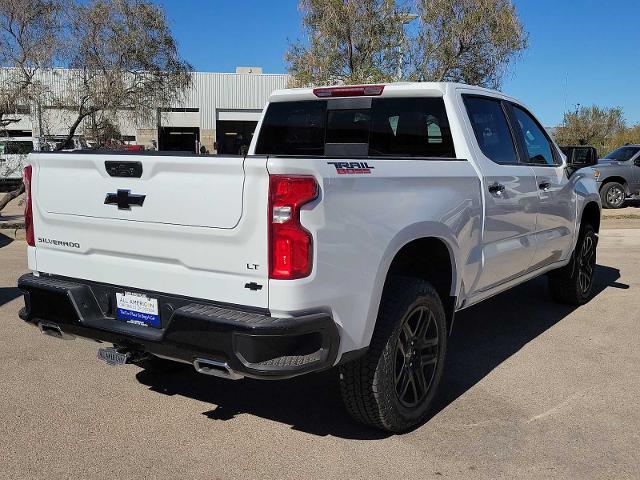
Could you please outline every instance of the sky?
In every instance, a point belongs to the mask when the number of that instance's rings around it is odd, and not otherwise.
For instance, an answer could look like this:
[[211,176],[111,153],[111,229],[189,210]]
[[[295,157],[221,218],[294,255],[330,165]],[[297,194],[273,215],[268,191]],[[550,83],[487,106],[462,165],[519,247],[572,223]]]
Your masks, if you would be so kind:
[[[640,123],[640,0],[515,0],[516,9],[529,36],[529,48],[512,64],[500,90],[527,104],[547,127],[561,123],[564,111],[594,104],[605,107],[621,107],[629,124]],[[297,0],[157,0],[164,6],[181,53],[198,71],[219,72],[234,72],[236,66],[262,66],[264,73],[285,73],[287,68],[283,57],[290,42],[303,38]]]

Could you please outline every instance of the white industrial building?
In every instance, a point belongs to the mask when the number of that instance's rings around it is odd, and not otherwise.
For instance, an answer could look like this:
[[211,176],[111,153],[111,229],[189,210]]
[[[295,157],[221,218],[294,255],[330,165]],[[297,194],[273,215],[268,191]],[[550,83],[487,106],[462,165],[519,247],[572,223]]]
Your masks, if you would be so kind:
[[[156,121],[142,125],[125,119],[126,115],[122,116],[119,127],[121,135],[127,142],[142,145],[150,149],[167,150],[198,151],[202,145],[209,152],[232,154],[238,153],[249,144],[263,107],[274,90],[286,88],[289,76],[284,74],[263,74],[260,67],[239,67],[235,73],[220,73],[194,72],[192,84],[179,106],[159,109]],[[36,115],[29,114],[28,107],[19,112],[20,122],[12,124],[8,127],[10,135],[39,135],[39,125],[46,124],[43,133],[49,135],[65,135],[73,118],[73,112],[44,105],[40,120],[35,119]],[[42,77],[55,89],[63,89],[65,70],[56,70]],[[81,125],[77,133],[82,134],[84,129]]]

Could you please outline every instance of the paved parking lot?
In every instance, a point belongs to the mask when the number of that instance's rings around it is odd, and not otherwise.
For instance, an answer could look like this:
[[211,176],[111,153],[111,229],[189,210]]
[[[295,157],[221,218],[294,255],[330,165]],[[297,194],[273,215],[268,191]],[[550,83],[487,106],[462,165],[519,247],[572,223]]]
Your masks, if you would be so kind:
[[343,412],[332,371],[283,382],[229,381],[201,376],[190,370],[159,378],[132,366],[113,368],[98,362],[95,343],[80,341],[66,342],[43,336],[16,317],[22,301],[15,286],[17,277],[25,270],[24,243],[0,236],[0,478],[341,478],[640,478],[640,246],[640,230],[610,230],[603,232],[599,251],[597,296],[589,305],[576,309],[556,305],[549,300],[543,279],[532,281],[458,315],[444,385],[432,418],[422,427],[404,436],[391,436],[355,425]]

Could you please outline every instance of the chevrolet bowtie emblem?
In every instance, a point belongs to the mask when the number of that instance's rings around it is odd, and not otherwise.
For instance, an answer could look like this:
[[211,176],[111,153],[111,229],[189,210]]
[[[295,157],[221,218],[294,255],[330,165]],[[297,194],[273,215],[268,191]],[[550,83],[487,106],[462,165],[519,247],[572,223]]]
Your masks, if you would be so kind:
[[104,203],[106,205],[117,205],[119,210],[130,210],[131,205],[142,206],[147,195],[130,194],[130,190],[122,190],[118,189],[116,193],[107,193]]

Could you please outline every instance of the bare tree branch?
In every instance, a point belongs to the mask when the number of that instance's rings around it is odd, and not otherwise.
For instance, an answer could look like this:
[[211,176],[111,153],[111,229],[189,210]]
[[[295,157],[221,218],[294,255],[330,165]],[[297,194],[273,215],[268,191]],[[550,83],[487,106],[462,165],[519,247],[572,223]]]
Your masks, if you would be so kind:
[[0,200],[0,214],[4,208],[14,199],[21,195],[25,192],[25,188],[23,183],[21,183],[19,188],[13,191],[6,193]]

